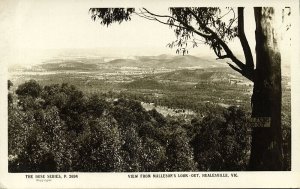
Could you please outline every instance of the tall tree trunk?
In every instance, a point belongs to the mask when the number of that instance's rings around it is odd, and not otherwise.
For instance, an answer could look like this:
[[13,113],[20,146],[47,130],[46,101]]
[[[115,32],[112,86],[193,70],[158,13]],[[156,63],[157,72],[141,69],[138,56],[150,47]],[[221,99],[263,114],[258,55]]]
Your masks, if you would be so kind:
[[254,8],[255,19],[256,23],[256,30],[255,34],[256,38],[256,69],[254,75],[254,86],[252,100],[252,117],[259,119],[268,120],[264,126],[257,127],[253,127],[252,134],[251,153],[249,165],[249,170],[259,171],[260,170],[282,170],[283,164],[282,141],[281,116],[281,56],[278,45],[277,39],[280,39],[275,28],[275,12],[274,8],[265,7],[261,8]]

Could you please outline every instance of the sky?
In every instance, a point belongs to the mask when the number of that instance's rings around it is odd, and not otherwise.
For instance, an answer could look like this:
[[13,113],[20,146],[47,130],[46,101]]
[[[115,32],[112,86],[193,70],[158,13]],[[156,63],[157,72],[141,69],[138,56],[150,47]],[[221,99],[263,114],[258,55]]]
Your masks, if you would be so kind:
[[[108,27],[101,25],[97,22],[92,21],[88,9],[94,5],[89,2],[81,1],[59,1],[55,0],[51,1],[18,0],[6,5],[5,9],[10,11],[4,16],[10,19],[8,24],[10,29],[6,29],[8,36],[8,47],[11,49],[10,54],[13,59],[19,57],[19,61],[36,56],[45,56],[41,52],[48,49],[89,49],[98,48],[112,55],[147,55],[170,54],[175,54],[175,49],[169,49],[166,45],[175,39],[174,31],[167,26],[154,21],[150,21],[136,16],[134,16],[130,22],[124,22],[121,24],[114,24]],[[254,32],[255,28],[253,12],[253,8],[245,8],[245,31],[253,53],[255,53],[255,39]],[[200,48],[190,50],[189,54],[200,55],[213,55],[211,50],[206,46],[200,46]],[[156,13],[168,13],[167,6],[156,6],[150,5],[149,9]],[[241,53],[241,47],[239,41],[237,40],[230,45],[234,52]]]
[[103,26],[96,22],[93,22],[88,11],[90,7],[85,5],[84,3],[76,3],[72,4],[60,3],[56,1],[46,1],[36,2],[30,1],[30,3],[25,1],[21,1],[16,8],[15,28],[16,30],[15,46],[21,48],[38,48],[42,49],[61,48],[88,48],[111,47],[127,47],[131,48],[142,47],[163,47],[174,38],[170,29],[166,26],[137,17],[134,17],[131,22],[125,22],[121,24],[114,24],[109,27]]

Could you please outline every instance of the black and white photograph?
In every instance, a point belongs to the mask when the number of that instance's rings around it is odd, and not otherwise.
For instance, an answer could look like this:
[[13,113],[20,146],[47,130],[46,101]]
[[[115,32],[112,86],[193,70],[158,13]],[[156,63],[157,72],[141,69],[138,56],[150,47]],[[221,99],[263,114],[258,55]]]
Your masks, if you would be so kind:
[[[139,187],[178,187],[171,184],[159,185],[160,179],[170,183],[183,179],[194,184],[189,186],[204,187],[196,182],[207,179],[234,180],[251,181],[251,174],[261,174],[263,181],[268,172],[278,178],[285,173],[289,178],[285,186],[299,187],[299,163],[293,155],[299,153],[299,143],[295,143],[297,127],[297,106],[295,82],[297,75],[299,48],[299,33],[299,2],[295,1],[257,5],[226,3],[212,4],[190,3],[161,3],[148,1],[120,3],[71,1],[46,1],[21,0],[1,3],[0,23],[6,37],[3,41],[3,67],[6,71],[1,71],[2,92],[5,99],[1,100],[1,144],[1,173],[7,173],[11,180],[15,174],[36,187],[43,186],[51,187],[51,182],[66,182],[75,188],[77,182],[88,182],[90,187],[102,186],[82,179],[81,174],[86,178],[90,175],[110,176],[121,175],[124,185],[117,186],[118,179],[109,182],[114,187],[127,187],[126,182],[137,182]],[[147,185],[152,180],[158,182],[155,186]],[[4,182],[0,179],[0,186],[7,188]],[[210,180],[213,184],[208,186],[215,186],[217,180]],[[15,183],[11,182],[14,187],[23,187]]]

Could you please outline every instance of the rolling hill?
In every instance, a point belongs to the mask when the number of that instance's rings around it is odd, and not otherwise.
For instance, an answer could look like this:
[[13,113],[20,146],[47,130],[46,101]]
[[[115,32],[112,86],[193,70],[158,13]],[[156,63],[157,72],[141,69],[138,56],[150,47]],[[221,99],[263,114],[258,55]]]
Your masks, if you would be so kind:
[[41,64],[31,67],[35,70],[52,71],[62,71],[67,70],[78,71],[82,70],[86,71],[90,70],[91,71],[101,70],[103,68],[111,68],[116,69],[124,67],[134,67],[143,68],[160,69],[164,68],[169,69],[175,69],[173,70],[188,68],[202,68],[223,67],[227,65],[219,61],[213,59],[204,58],[188,55],[183,56],[179,55],[176,56],[163,54],[158,56],[138,56],[131,58],[121,58],[115,59],[105,62],[101,60],[96,60],[90,61],[83,59],[62,59],[50,60]]
[[157,69],[162,68],[174,69],[185,68],[203,68],[216,67],[220,67],[224,66],[224,64],[213,59],[206,59],[199,57],[188,55],[183,56],[179,55],[178,56],[164,55],[161,55],[157,56],[138,56],[133,59],[118,59],[107,62],[101,65],[111,66],[128,67],[144,67]]
[[245,78],[230,68],[226,67],[222,67],[220,68],[214,68],[198,69],[192,70],[186,69],[178,70],[170,72],[157,74],[155,75],[155,79],[160,80],[166,80],[179,81],[186,82],[211,81],[230,80],[235,80],[248,81]]

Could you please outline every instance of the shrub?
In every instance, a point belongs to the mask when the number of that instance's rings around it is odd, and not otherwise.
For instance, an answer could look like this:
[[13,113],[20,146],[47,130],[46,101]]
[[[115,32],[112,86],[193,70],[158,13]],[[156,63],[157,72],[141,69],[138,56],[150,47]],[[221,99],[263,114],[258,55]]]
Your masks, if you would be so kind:
[[165,171],[193,171],[197,170],[197,165],[194,160],[194,156],[193,151],[189,143],[190,141],[187,136],[186,132],[183,128],[179,127],[177,127],[170,132],[169,139],[166,148],[166,152],[167,160],[166,164]]
[[79,138],[79,144],[78,148],[79,158],[77,161],[77,166],[76,170],[81,171],[109,172],[115,172],[123,170],[123,159],[121,155],[121,140],[119,131],[117,123],[111,118],[101,118],[99,119],[95,119],[89,120],[82,133]]
[[29,80],[31,81],[28,81],[23,84],[22,84],[17,88],[16,93],[17,95],[22,96],[30,96],[34,98],[36,98],[40,96],[42,89],[42,87],[36,82],[38,81],[33,80]]
[[195,158],[198,164],[198,169],[201,171],[205,171],[236,170],[245,170],[248,160],[248,152],[250,149],[250,137],[247,132],[247,125],[244,124],[247,122],[245,113],[241,110],[237,108],[233,107],[224,111],[222,115],[207,116],[202,120],[200,128],[191,143],[193,147],[195,155]]

